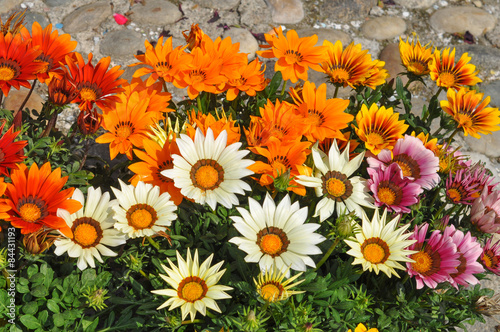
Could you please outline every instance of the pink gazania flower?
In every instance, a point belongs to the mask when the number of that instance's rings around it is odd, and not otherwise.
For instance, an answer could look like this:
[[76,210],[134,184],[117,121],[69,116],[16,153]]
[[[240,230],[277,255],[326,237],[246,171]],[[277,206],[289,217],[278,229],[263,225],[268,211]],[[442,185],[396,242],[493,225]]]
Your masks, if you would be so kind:
[[387,167],[383,168],[368,168],[367,170],[370,178],[367,182],[369,189],[373,192],[375,200],[375,206],[380,207],[385,206],[391,211],[398,213],[407,213],[411,211],[408,207],[418,202],[418,196],[422,191],[421,186],[404,177],[400,167],[396,163],[392,163]]
[[464,169],[458,169],[454,175],[451,171],[449,174],[449,176],[446,181],[446,195],[450,202],[454,204],[462,204],[471,205],[475,198],[475,193],[479,191],[478,187],[479,185],[471,175],[470,170]]
[[460,230],[455,229],[454,225],[450,225],[444,230],[443,237],[451,237],[457,248],[457,252],[459,253],[459,265],[456,266],[457,272],[450,274],[450,282],[457,290],[459,284],[465,286],[478,284],[479,280],[473,275],[484,272],[484,269],[478,261],[482,251],[480,243],[476,241],[476,238],[471,236],[470,232],[464,233]]
[[426,236],[429,224],[425,223],[419,226],[415,226],[414,234],[408,239],[415,239],[418,241],[410,246],[407,250],[414,250],[418,252],[409,256],[416,262],[412,263],[406,263],[410,277],[414,277],[416,281],[416,288],[420,289],[426,286],[433,289],[440,283],[448,281],[451,274],[457,272],[456,266],[460,265],[459,256],[456,246],[450,237],[444,237],[442,232],[438,230],[432,232],[430,238],[426,241]]
[[476,191],[472,196],[477,199],[485,189],[488,193],[492,193],[494,188],[498,185],[498,182],[492,183],[496,179],[491,175],[489,174],[487,170],[482,163],[478,163],[472,166],[466,166],[469,168],[469,172],[472,178],[471,185],[477,184]]
[[484,267],[497,275],[500,275],[500,242],[496,241],[493,245],[491,237],[486,243],[483,249],[482,253],[480,257],[481,262]]
[[409,179],[418,184],[425,189],[431,189],[439,183],[440,178],[438,174],[439,168],[439,158],[435,156],[433,152],[425,147],[423,143],[420,139],[409,135],[406,135],[397,141],[392,151],[388,149],[384,149],[375,157],[368,157],[367,161],[370,167],[377,168],[377,167],[384,168],[395,162],[401,168],[404,177]]
[[472,205],[470,216],[470,220],[472,224],[476,226],[479,231],[486,233],[500,233],[500,191],[494,191],[491,193],[486,189],[484,189],[480,197],[476,199]]

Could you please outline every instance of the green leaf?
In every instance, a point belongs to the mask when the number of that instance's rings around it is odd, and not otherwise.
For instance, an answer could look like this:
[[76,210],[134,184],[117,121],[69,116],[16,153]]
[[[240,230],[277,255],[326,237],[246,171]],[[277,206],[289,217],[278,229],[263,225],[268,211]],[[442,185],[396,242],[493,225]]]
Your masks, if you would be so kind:
[[55,300],[51,299],[50,298],[47,302],[47,308],[51,311],[55,313],[59,313],[60,311],[59,306]]
[[38,319],[39,321],[43,326],[47,320],[49,315],[47,310],[45,310],[41,311],[38,315]]
[[35,297],[44,297],[48,295],[49,295],[49,293],[47,287],[43,285],[38,285],[31,289],[30,294],[34,296]]
[[25,303],[22,307],[22,312],[28,315],[34,315],[38,310],[38,305],[36,301],[32,301]]
[[42,326],[38,320],[38,319],[31,315],[21,315],[20,318],[21,323],[29,329],[34,329],[41,328]]
[[52,316],[53,318],[54,325],[57,327],[63,326],[65,322],[63,314],[57,313],[59,314],[55,314]]
[[30,278],[34,275],[39,272],[38,269],[38,265],[31,265],[27,268],[27,272],[28,278]]
[[45,278],[45,276],[41,273],[37,273],[30,277],[29,281],[34,284],[40,284],[44,282]]
[[82,324],[84,332],[91,331],[95,331],[97,327],[99,321],[99,317],[98,317],[92,321],[88,320],[82,320]]

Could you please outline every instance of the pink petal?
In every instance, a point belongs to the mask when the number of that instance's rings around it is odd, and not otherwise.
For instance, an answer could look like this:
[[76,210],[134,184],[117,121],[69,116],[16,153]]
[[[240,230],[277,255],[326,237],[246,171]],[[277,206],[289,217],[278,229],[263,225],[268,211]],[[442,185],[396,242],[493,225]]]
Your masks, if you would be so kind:
[[126,24],[128,20],[128,18],[121,14],[115,13],[114,12],[113,16],[117,24],[122,25]]

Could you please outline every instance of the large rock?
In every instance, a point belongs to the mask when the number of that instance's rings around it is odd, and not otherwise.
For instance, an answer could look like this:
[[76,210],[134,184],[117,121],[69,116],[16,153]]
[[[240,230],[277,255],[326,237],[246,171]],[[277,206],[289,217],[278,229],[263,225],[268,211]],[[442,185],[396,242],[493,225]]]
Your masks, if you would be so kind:
[[490,41],[492,45],[498,48],[500,48],[500,25],[496,25],[494,29],[486,33],[486,38]]
[[[399,44],[395,43],[390,43],[382,50],[379,56],[380,60],[385,62],[384,68],[388,70],[389,76],[386,80],[389,81],[394,78],[400,73],[406,71],[406,68],[402,64],[399,49]],[[407,76],[399,76],[405,85],[408,80]]]
[[406,28],[406,24],[404,20],[398,17],[388,16],[383,16],[381,17],[377,17],[365,22],[362,27],[363,35],[367,38],[378,40],[391,39],[401,35],[405,32]]
[[233,44],[234,43],[240,43],[240,52],[248,54],[248,60],[254,59],[256,54],[255,52],[259,50],[259,44],[255,38],[248,30],[240,28],[232,28],[223,33],[223,38],[230,37]]
[[464,140],[468,146],[469,150],[479,153],[483,154],[491,158],[496,158],[500,157],[500,149],[496,148],[500,145],[500,131],[496,131],[491,134],[487,135],[482,134],[480,139],[475,138],[471,136],[464,136]]
[[65,6],[69,5],[75,0],[44,0],[45,4],[50,7]]
[[42,13],[36,12],[26,12],[24,21],[24,25],[31,33],[33,23],[37,22],[42,26],[40,27],[44,28],[49,25],[49,21],[46,15]]
[[[3,108],[9,110],[14,111],[18,110],[21,105],[25,99],[29,92],[29,89],[23,87],[19,90],[13,89],[10,90],[8,95],[5,99]],[[43,106],[44,100],[40,95],[35,92],[34,91],[23,108],[24,109],[28,108],[30,110],[36,110],[39,112],[41,111]]]
[[24,1],[22,0],[0,0],[0,14],[4,14],[9,12],[18,6]]
[[500,108],[500,81],[497,80],[487,84],[481,85],[480,90],[482,92],[486,95],[484,96],[490,96],[490,106]]
[[299,23],[304,17],[304,12],[303,5],[301,0],[268,0],[272,8],[272,20],[277,23],[284,24],[290,24]]
[[110,56],[113,58],[126,58],[135,59],[133,57],[137,50],[144,50],[145,46],[144,47],[145,37],[141,33],[127,29],[120,29],[122,30],[113,31],[106,34],[100,44],[100,53],[106,56]]
[[437,2],[437,0],[394,0],[397,4],[402,6],[403,7],[408,8],[423,9],[431,7],[433,4]]
[[496,48],[491,47],[482,45],[474,45],[465,44],[456,46],[456,56],[455,60],[457,61],[463,53],[467,52],[471,58],[470,63],[474,64],[480,71],[480,75],[483,78],[488,75],[492,71],[500,71],[500,50]]
[[486,11],[479,8],[468,6],[462,6],[458,7],[448,7],[437,10],[430,18],[430,23],[433,28],[439,32],[456,33],[464,33],[468,31],[475,36],[479,36],[491,30],[495,27],[497,19]]
[[240,1],[241,0],[226,0],[222,1],[218,0],[194,0],[194,2],[204,7],[213,9],[218,10],[230,10],[235,8],[239,5]]
[[317,46],[323,45],[323,40],[327,40],[335,44],[336,40],[340,40],[344,48],[351,42],[351,38],[348,34],[343,31],[325,28],[316,29],[312,28],[297,30],[299,37],[307,37],[315,35],[319,36],[316,45]]
[[98,2],[87,5],[78,8],[69,14],[64,18],[62,22],[64,31],[71,34],[85,31],[90,30],[95,27],[100,25],[104,20],[112,15],[111,8],[108,2]]
[[[240,21],[242,25],[248,26],[252,29],[257,29],[257,31],[253,30],[253,32],[267,32],[269,29],[269,25],[272,21],[271,15],[271,11],[264,0],[242,0],[238,8],[238,12],[240,13]],[[264,28],[266,30],[260,30]]]
[[174,23],[180,19],[182,15],[177,6],[167,0],[148,0],[143,3],[145,4],[140,3],[135,5],[131,9],[133,13],[131,16],[132,21],[139,25],[148,25],[161,26]]
[[353,20],[360,19],[364,19],[369,13],[371,8],[377,4],[377,0],[328,0],[323,2],[321,6],[321,10],[322,16],[329,18],[332,21],[340,21],[347,22]]

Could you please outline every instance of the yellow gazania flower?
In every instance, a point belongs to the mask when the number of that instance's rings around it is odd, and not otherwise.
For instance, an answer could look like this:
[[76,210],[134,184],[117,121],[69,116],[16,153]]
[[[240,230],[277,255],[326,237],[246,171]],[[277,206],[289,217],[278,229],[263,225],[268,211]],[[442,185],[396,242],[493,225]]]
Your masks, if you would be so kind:
[[473,64],[469,64],[470,58],[467,53],[462,54],[458,62],[455,65],[455,48],[450,52],[450,48],[443,49],[442,58],[439,49],[434,52],[432,61],[429,63],[430,75],[431,79],[436,82],[437,86],[441,87],[459,89],[460,86],[472,86],[483,81],[476,76],[478,72]]
[[411,43],[410,43],[408,39],[404,43],[400,36],[399,48],[401,60],[407,71],[419,76],[425,75],[430,72],[429,63],[432,58],[432,46],[428,46],[429,44],[422,46],[419,41],[415,34]]
[[296,275],[283,281],[288,273],[289,274],[290,267],[281,270],[277,268],[275,264],[273,264],[272,268],[266,271],[261,271],[257,281],[254,277],[254,282],[257,288],[257,292],[263,299],[272,303],[284,300],[295,294],[305,293],[303,291],[295,291],[290,289],[305,281],[303,279],[292,284],[303,272]]
[[376,155],[383,149],[392,149],[397,140],[402,137],[408,127],[403,120],[399,121],[399,114],[391,108],[387,109],[383,106],[379,108],[376,104],[372,104],[369,110],[366,105],[362,105],[361,109],[356,116],[356,120],[358,127],[354,127],[356,133],[361,140],[365,142],[365,147]]
[[490,101],[489,95],[482,101],[484,93],[477,93],[473,90],[469,90],[466,88],[460,88],[457,93],[454,89],[448,89],[447,96],[447,100],[440,101],[443,111],[452,116],[457,123],[459,128],[463,128],[465,136],[470,135],[479,139],[480,137],[479,133],[486,134],[491,134],[492,131],[500,130],[500,112],[498,108],[486,107]]
[[334,44],[326,40],[322,43],[327,49],[328,59],[321,64],[322,69],[329,77],[332,83],[341,85],[345,87],[349,86],[353,88],[357,85],[362,85],[365,80],[370,76],[375,64],[367,50],[361,50],[361,44],[350,43],[344,50],[340,40]]
[[432,138],[431,139],[430,134],[425,134],[422,132],[417,135],[414,130],[410,135],[420,139],[423,143],[426,148],[434,152],[435,153],[436,152],[438,148],[437,141],[438,141],[437,138]]
[[[355,329],[354,332],[379,332],[379,330],[375,328],[372,328],[368,329],[361,323],[359,323]],[[352,332],[352,330],[350,329],[346,332]]]
[[283,80],[291,80],[292,83],[296,83],[298,79],[307,80],[308,76],[307,72],[309,67],[315,70],[320,70],[318,64],[326,60],[325,46],[314,46],[319,38],[315,35],[308,37],[299,38],[297,32],[293,30],[288,31],[285,38],[281,27],[274,29],[274,34],[265,34],[266,41],[269,43],[270,50],[256,52],[261,56],[267,58],[276,58],[278,59],[275,65],[275,71],[281,71],[283,76]]
[[374,89],[378,86],[384,84],[386,81],[386,79],[389,75],[388,71],[384,68],[385,62],[383,61],[378,60],[374,60],[374,63],[371,70],[369,75],[362,83],[363,86],[366,86],[372,89]]

